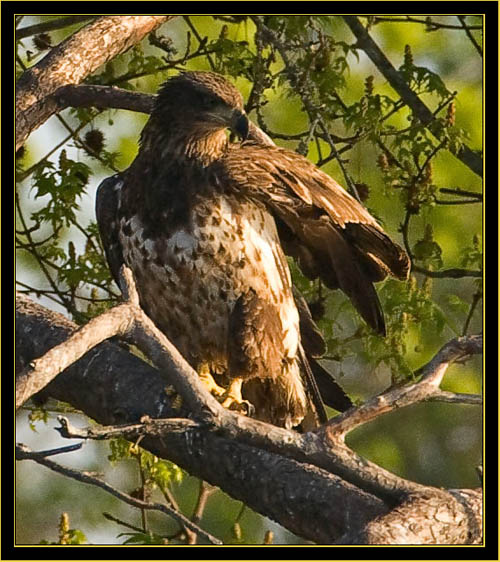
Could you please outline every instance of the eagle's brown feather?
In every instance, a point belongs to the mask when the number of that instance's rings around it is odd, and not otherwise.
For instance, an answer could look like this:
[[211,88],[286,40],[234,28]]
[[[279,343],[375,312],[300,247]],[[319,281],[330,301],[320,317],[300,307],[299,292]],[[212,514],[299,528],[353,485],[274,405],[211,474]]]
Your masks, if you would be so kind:
[[239,145],[232,145],[223,157],[214,164],[214,172],[220,181],[235,191],[262,201],[275,216],[279,234],[286,252],[296,258],[300,268],[306,276],[312,279],[321,278],[328,288],[340,288],[348,295],[363,318],[377,331],[384,333],[385,329],[382,310],[372,283],[384,279],[388,274],[403,279],[408,278],[409,262],[406,252],[389,238],[368,211],[343,189],[338,183],[299,154],[274,146],[263,146],[248,141]]
[[257,418],[288,427],[301,424],[308,430],[326,419],[314,378],[318,380],[328,403],[343,410],[352,402],[313,358],[324,353],[324,343],[303,299],[292,293],[292,282],[284,251],[295,257],[305,274],[311,278],[321,277],[328,286],[344,290],[369,324],[383,333],[383,315],[372,283],[390,274],[404,279],[409,268],[406,254],[386,236],[373,217],[331,178],[296,153],[269,145],[266,135],[254,135],[266,145],[253,143],[230,144],[224,131],[227,127],[245,136],[251,129],[244,114],[241,94],[221,76],[208,72],[188,72],[168,80],[159,93],[157,104],[142,133],[139,154],[128,170],[104,181],[98,189],[96,213],[106,255],[115,279],[122,262],[128,265],[134,273],[142,307],[199,373],[208,368],[221,384],[236,379],[244,380],[243,396],[254,404]]

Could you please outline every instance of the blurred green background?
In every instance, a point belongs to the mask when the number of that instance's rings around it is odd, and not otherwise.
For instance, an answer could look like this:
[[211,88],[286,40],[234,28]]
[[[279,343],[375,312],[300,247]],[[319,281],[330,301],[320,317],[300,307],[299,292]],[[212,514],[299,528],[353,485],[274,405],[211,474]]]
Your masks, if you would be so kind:
[[[418,404],[382,417],[348,435],[348,444],[363,456],[404,477],[426,484],[444,487],[475,487],[479,484],[475,469],[482,459],[482,412],[479,406],[436,403]],[[60,513],[68,512],[71,528],[81,529],[91,544],[122,544],[128,537],[118,535],[128,529],[101,516],[104,511],[140,527],[140,513],[99,490],[71,481],[29,461],[17,462],[16,485],[16,539],[18,544],[36,544],[42,540],[57,541]],[[426,31],[425,25],[390,21],[373,24],[370,33],[396,68],[403,64],[405,45],[411,45],[414,63],[432,70],[456,96],[456,127],[465,130],[467,145],[474,150],[482,149],[482,60],[465,34],[457,30]],[[330,342],[327,365],[354,399],[361,400],[385,389],[391,382],[391,368],[386,361],[374,361],[369,349],[381,354],[380,341],[351,338],[360,322],[343,294],[333,293],[326,299],[326,314],[320,324]],[[409,319],[400,360],[412,370],[424,365],[447,341],[461,333],[479,282],[472,278],[430,280],[415,274],[416,287],[423,288],[444,323],[439,330]],[[427,205],[412,219],[408,235],[412,245],[424,237],[426,225],[432,225],[433,237],[441,249],[442,268],[460,267],[473,242],[473,235],[482,233],[482,205]],[[389,189],[377,161],[378,149],[366,138],[345,154],[347,170],[355,182],[370,186],[366,205],[383,223],[390,236],[402,243],[398,229],[404,215],[404,201],[398,191]],[[220,492],[212,493],[200,525],[229,544],[262,544],[267,530],[274,532],[274,544],[299,543],[303,540],[247,508],[239,520],[241,532],[233,527],[242,505]],[[233,23],[208,16],[191,16],[189,22],[179,17],[161,28],[159,34],[169,38],[179,54],[186,50],[188,31],[194,43],[193,28],[210,42],[225,37],[236,45],[254,52],[255,25],[249,18]],[[94,118],[91,127],[105,132],[106,150],[117,154],[113,164],[119,171],[129,166],[137,152],[137,139],[148,116],[127,111],[107,111]],[[101,471],[109,482],[129,492],[139,485],[137,466],[132,459],[110,465],[106,457],[111,453],[107,443],[87,443],[81,452],[64,455],[58,461],[81,469]],[[269,130],[289,135],[305,131],[309,125],[298,98],[287,95],[284,85],[265,91],[268,102],[261,111]],[[355,104],[363,95],[366,77],[373,74],[375,92],[398,98],[363,52],[358,59],[349,52],[344,87],[338,87],[345,104]],[[70,141],[51,154],[50,161],[57,162],[63,148],[71,159],[89,164],[93,174],[79,202],[79,222],[84,225],[94,220],[95,188],[112,171]],[[438,187],[481,192],[482,180],[444,149],[433,161],[432,182]],[[26,171],[68,135],[62,124],[53,117],[30,136],[20,166]],[[55,414],[46,422],[28,423],[28,411],[23,411],[17,418],[18,440],[37,450],[70,444],[55,432]],[[478,358],[449,368],[441,388],[455,392],[482,393],[482,361]],[[47,284],[35,260],[22,250],[17,257],[17,278],[30,287],[47,288]],[[180,482],[171,483],[172,493],[188,516],[195,506],[200,482],[186,474]],[[47,204],[47,197],[36,198],[32,175],[18,185],[18,196],[26,216]],[[140,51],[129,52],[112,61],[114,77],[131,70],[136,56],[162,56],[145,38]],[[152,93],[167,76],[167,72],[160,70],[118,85]],[[354,43],[352,34],[338,16],[324,16],[320,25],[339,42]],[[28,67],[43,56],[28,38],[18,44],[18,57]],[[70,239],[80,253],[86,238],[75,228],[67,228],[60,237],[60,246],[66,248]],[[175,532],[176,525],[161,516],[149,515],[150,526],[163,535]],[[477,333],[482,328],[482,300],[470,320],[469,333]],[[335,159],[322,168],[345,186],[343,172]],[[52,44],[56,44],[80,26],[50,32]],[[54,19],[60,16],[25,16],[20,27]],[[408,112],[400,110],[391,122],[397,128],[408,126]],[[246,100],[252,84],[243,77],[233,79]],[[202,57],[187,62],[185,68],[209,70],[208,62]],[[314,296],[317,287],[294,272],[300,287]],[[340,121],[334,121],[331,132],[345,137],[349,133]],[[456,16],[433,16],[433,21],[458,25]],[[395,285],[379,286],[383,302],[387,302]],[[45,295],[39,299],[44,305],[62,312],[63,308]],[[278,144],[296,150],[296,141],[275,139]],[[310,142],[308,158],[318,160],[317,146]],[[434,110],[437,101],[429,94],[421,97]],[[68,122],[77,124],[78,115],[65,112]],[[75,413],[75,423],[84,426],[89,421]],[[469,16],[467,23],[481,25],[481,17]],[[271,66],[274,73],[283,67],[279,59]],[[40,227],[41,239],[47,226]]]

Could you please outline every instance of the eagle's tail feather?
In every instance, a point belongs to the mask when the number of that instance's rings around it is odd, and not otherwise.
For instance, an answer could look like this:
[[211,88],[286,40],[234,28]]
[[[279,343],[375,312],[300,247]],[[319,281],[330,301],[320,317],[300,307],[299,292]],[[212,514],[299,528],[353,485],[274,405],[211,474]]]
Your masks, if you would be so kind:
[[299,356],[304,385],[310,404],[305,416],[300,425],[301,431],[307,431],[315,429],[320,425],[327,421],[327,417],[322,398],[307,356],[301,344],[299,346]]

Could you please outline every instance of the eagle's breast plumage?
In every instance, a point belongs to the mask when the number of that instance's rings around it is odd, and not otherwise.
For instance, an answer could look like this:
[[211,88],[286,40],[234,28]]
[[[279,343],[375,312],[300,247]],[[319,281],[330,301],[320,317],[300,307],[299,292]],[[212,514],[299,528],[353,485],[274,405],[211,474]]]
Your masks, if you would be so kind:
[[[203,190],[206,195],[185,202],[184,222],[174,221],[174,228],[168,228],[169,212],[164,212],[165,225],[160,232],[151,232],[147,226],[146,208],[137,201],[134,207],[119,205],[119,236],[124,262],[134,272],[142,308],[196,370],[206,366],[215,375],[226,377],[230,364],[235,371],[236,356],[240,350],[231,347],[231,339],[238,328],[232,318],[236,304],[250,292],[267,305],[267,314],[276,315],[265,327],[260,316],[253,326],[255,339],[261,337],[261,344],[256,347],[257,359],[251,367],[241,368],[247,382],[254,377],[264,376],[269,378],[285,398],[282,403],[265,404],[264,410],[272,409],[285,425],[294,426],[303,418],[307,404],[297,359],[300,336],[299,317],[292,293],[290,271],[280,243],[274,220],[262,203],[228,193],[220,193],[215,188]],[[190,190],[175,185],[177,198],[190,197]],[[120,200],[127,198],[120,192]]]

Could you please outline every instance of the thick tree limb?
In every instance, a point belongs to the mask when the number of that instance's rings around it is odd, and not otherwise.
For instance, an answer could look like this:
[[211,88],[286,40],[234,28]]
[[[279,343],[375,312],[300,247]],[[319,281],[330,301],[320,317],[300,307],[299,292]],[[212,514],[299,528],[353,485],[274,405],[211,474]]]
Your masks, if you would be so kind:
[[[411,89],[402,76],[394,67],[360,22],[356,16],[348,15],[344,15],[343,18],[357,39],[357,44],[368,56],[379,70],[423,124],[427,126],[430,132],[439,139],[439,131],[431,125],[437,123],[432,112]],[[458,159],[474,172],[481,177],[483,173],[483,164],[480,156],[464,145],[455,155]]]
[[20,78],[16,88],[16,150],[23,144],[31,132],[48,119],[57,109],[57,104],[51,96],[61,87],[68,84],[78,84],[103,64],[140,41],[143,37],[163,23],[176,16],[103,16],[83,28],[53,49],[38,63],[26,71]]
[[[333,473],[338,467],[351,477],[357,465],[360,484],[364,478],[378,483],[378,488],[371,483],[367,487],[382,490],[381,496],[390,496],[391,485],[393,500],[410,492],[442,495],[446,502],[451,500],[446,492],[418,485],[403,487],[408,482],[395,477],[357,457],[347,448],[327,454],[321,448],[321,441],[313,433],[303,436],[225,411],[229,417],[216,415],[217,424],[182,432],[176,431],[165,434],[159,439],[148,435],[140,443],[159,456],[173,460],[194,474],[218,486],[255,509],[275,519],[295,532],[318,542],[330,542],[341,533],[376,515],[378,510],[387,511],[375,498],[320,468],[312,466],[311,462],[320,467],[324,462]],[[144,414],[154,417],[178,417],[180,412],[173,412],[163,389],[165,385],[161,376],[144,376],[138,381],[134,372],[123,365],[123,350],[111,360],[104,348],[116,348],[106,343],[97,347],[55,380],[47,389],[51,395],[70,402],[102,423],[119,423],[135,421]],[[18,344],[22,350],[28,336],[30,342],[39,341],[31,332],[41,321],[40,314],[56,317],[56,324],[60,323],[60,316],[43,310],[21,296],[18,301]],[[47,336],[49,332],[46,325],[41,335],[43,348],[48,347]],[[296,460],[284,457],[283,453],[300,457]],[[349,519],[349,513],[356,513],[356,523]],[[156,390],[151,394],[149,385],[154,382]],[[139,369],[144,370],[142,362],[134,358],[140,365]],[[343,507],[341,511],[334,508],[340,503]],[[68,335],[67,320],[63,332]],[[321,514],[321,525],[317,519],[317,513]],[[18,361],[19,366],[26,365],[25,361]],[[234,438],[226,439],[220,435],[224,434]],[[321,510],[312,515],[321,503]],[[327,497],[328,510],[323,503]],[[241,441],[246,436],[248,445]],[[262,482],[262,474],[266,474],[266,479]],[[54,325],[54,317],[48,324]],[[180,415],[186,416],[186,409]]]
[[[448,499],[434,495],[420,494],[411,496],[404,502],[388,513],[373,520],[360,532],[341,537],[337,544],[393,544],[404,545],[427,544],[480,544],[482,540],[481,526],[482,510],[482,494],[480,489],[474,490],[453,490],[453,496]],[[411,525],[401,525],[400,521],[411,520]]]
[[[187,431],[171,431],[162,434],[162,438],[145,436],[140,445],[162,458],[167,458],[178,464],[194,475],[220,487],[233,497],[242,501],[257,511],[275,520],[297,534],[319,543],[330,544],[343,533],[388,510],[383,502],[319,468],[223,437],[218,430],[206,428]],[[154,418],[186,418],[190,413],[184,404],[176,411],[165,391],[165,376],[119,346],[106,342],[94,348],[50,383],[43,392],[55,398],[68,402],[102,424],[135,423],[144,415]],[[63,341],[76,329],[75,325],[64,317],[34,303],[23,295],[19,295],[16,304],[16,371],[22,370],[35,357],[41,355],[49,348]]]

